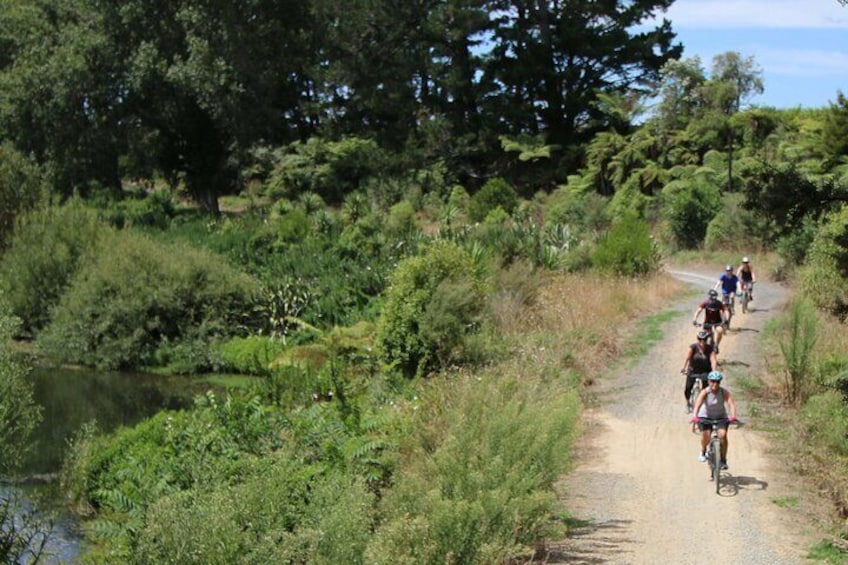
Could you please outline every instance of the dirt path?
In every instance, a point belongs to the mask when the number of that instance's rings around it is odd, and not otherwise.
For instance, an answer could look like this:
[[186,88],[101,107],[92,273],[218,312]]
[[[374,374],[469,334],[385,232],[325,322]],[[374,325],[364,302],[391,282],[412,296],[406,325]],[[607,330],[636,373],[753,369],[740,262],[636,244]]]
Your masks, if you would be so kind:
[[[664,326],[664,338],[642,360],[600,383],[600,406],[586,414],[590,430],[579,450],[577,469],[563,481],[568,506],[575,521],[569,539],[553,547],[547,563],[698,564],[795,564],[803,561],[815,537],[814,526],[805,524],[794,509],[774,503],[800,494],[792,478],[766,452],[766,438],[750,426],[730,431],[729,470],[724,472],[721,495],[716,494],[705,463],[698,462],[699,439],[689,428],[683,395],[683,377],[680,373],[687,346],[694,341],[696,330],[691,324],[693,309],[718,276],[677,271],[671,273],[691,284],[700,292],[669,306],[680,313]],[[778,312],[786,297],[781,286],[765,283],[757,287],[751,313],[736,315],[733,331],[722,341],[719,359],[727,387],[736,394],[741,421],[757,420],[751,415],[735,381],[764,371],[758,338],[767,320]],[[706,539],[704,532],[710,530],[716,534]]]

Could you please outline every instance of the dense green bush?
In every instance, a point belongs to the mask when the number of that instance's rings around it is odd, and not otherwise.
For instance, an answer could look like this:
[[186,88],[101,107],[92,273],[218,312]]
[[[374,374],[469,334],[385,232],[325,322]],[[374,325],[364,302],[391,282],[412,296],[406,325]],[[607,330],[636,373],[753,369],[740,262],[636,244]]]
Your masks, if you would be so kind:
[[8,143],[2,143],[0,147],[0,251],[4,250],[9,244],[9,240],[15,226],[16,219],[22,214],[34,209],[42,200],[47,192],[43,173],[35,162],[25,157],[17,151]]
[[34,211],[22,217],[0,265],[0,279],[13,313],[21,319],[23,331],[30,334],[38,332],[50,321],[52,308],[57,304],[77,270],[96,252],[103,238],[109,237],[111,230],[106,224],[98,221],[96,212],[89,208],[79,199],[73,199],[62,206],[52,206]]
[[518,203],[518,196],[514,188],[505,180],[501,178],[496,178],[486,182],[481,189],[472,196],[469,203],[468,210],[469,217],[474,221],[481,222],[493,210],[500,207],[509,214],[512,212]]
[[279,339],[266,336],[249,336],[247,337],[235,337],[221,344],[217,348],[227,369],[243,374],[256,374],[261,375],[266,373],[271,362],[279,356],[286,348],[285,344]]
[[[0,477],[9,476],[23,461],[24,455],[31,448],[30,435],[40,421],[40,407],[34,402],[32,385],[26,378],[30,367],[21,357],[14,354],[11,348],[11,341],[16,332],[19,320],[10,314],[9,307],[1,290],[0,292]],[[2,542],[6,523],[0,523],[0,542]],[[0,543],[0,557],[3,557],[2,543]]]
[[644,275],[655,271],[660,268],[661,255],[655,241],[651,237],[647,223],[630,214],[626,216],[613,224],[609,232],[600,237],[598,244],[592,255],[592,266],[598,270],[624,276]]
[[[408,375],[423,375],[436,366],[437,361],[450,358],[452,349],[460,346],[461,336],[474,331],[476,318],[484,304],[485,293],[483,281],[470,256],[455,244],[445,241],[435,242],[420,255],[408,258],[401,262],[394,273],[378,325],[378,341],[384,360]],[[442,318],[450,309],[455,309],[452,319]],[[460,296],[460,289],[468,294]]]
[[71,362],[111,369],[137,367],[154,363],[157,349],[185,341],[201,340],[206,343],[236,335],[257,324],[252,318],[252,309],[258,298],[258,285],[250,278],[233,270],[223,259],[208,252],[178,245],[164,246],[136,233],[118,233],[102,246],[99,253],[82,266],[56,308],[53,320],[39,341],[45,350]]
[[762,234],[756,223],[753,213],[742,206],[742,196],[738,194],[728,194],[723,197],[723,205],[721,210],[708,224],[703,245],[710,249],[736,250],[742,254],[747,253],[751,250],[762,246]]
[[[366,551],[365,562],[376,564],[413,563],[501,563],[530,560],[536,543],[550,533],[550,516],[554,502],[553,483],[566,467],[578,412],[578,399],[575,392],[551,394],[550,384],[524,388],[508,378],[500,382],[469,380],[451,387],[450,392],[426,397],[410,443],[419,455],[401,464],[396,474],[395,486],[381,501],[381,522]],[[437,433],[445,440],[433,445],[432,433]]]
[[682,248],[693,248],[698,246],[703,242],[709,223],[721,209],[721,194],[719,188],[704,177],[697,176],[689,179],[673,181],[664,188],[662,193],[663,207],[663,217],[666,221],[671,241]]
[[807,256],[807,261],[800,271],[801,288],[813,301],[819,307],[844,319],[848,315],[848,206],[844,206],[841,210],[828,216],[818,231]]

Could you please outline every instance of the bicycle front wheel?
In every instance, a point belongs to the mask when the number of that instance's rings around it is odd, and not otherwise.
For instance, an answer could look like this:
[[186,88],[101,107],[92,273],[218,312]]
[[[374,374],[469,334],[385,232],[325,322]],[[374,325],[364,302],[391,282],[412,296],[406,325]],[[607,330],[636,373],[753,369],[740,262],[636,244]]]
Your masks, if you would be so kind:
[[711,457],[710,461],[712,468],[713,477],[717,495],[720,491],[721,458],[720,440],[717,436],[711,439]]

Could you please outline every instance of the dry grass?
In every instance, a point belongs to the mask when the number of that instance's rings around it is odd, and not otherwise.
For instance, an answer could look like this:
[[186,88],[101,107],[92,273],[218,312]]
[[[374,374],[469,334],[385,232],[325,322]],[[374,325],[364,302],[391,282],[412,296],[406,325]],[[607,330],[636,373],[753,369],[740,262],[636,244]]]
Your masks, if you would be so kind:
[[498,328],[504,335],[517,337],[520,345],[517,362],[523,366],[534,366],[553,371],[574,370],[584,381],[591,380],[621,354],[626,339],[635,329],[639,320],[649,314],[657,312],[669,299],[682,291],[684,285],[661,273],[644,279],[620,279],[591,274],[573,274],[552,276],[541,284],[535,303],[528,307],[516,301],[503,300],[499,303]]

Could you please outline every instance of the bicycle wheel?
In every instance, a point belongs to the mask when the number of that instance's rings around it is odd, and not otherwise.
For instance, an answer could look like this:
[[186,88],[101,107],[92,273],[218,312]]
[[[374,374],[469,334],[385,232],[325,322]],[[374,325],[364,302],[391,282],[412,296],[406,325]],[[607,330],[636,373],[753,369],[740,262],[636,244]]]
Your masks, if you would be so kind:
[[743,314],[748,312],[748,308],[749,294],[748,290],[745,290],[740,300],[741,302],[742,310]]
[[691,409],[694,409],[695,403],[700,393],[702,387],[700,378],[695,378],[695,380],[691,392],[689,396],[689,404]]
[[720,491],[721,455],[720,442],[719,438],[716,436],[711,439],[710,456],[710,462],[712,469],[713,478],[717,495]]

